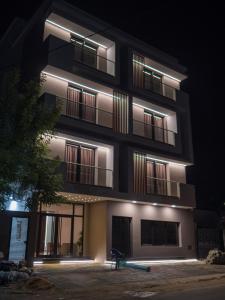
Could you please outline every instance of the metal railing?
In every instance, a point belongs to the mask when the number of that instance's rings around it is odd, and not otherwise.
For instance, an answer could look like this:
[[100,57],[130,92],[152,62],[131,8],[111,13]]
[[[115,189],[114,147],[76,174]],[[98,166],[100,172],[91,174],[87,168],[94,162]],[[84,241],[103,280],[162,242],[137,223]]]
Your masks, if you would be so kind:
[[173,87],[159,81],[159,80],[153,78],[153,77],[151,78],[147,78],[149,79],[144,78],[144,88],[152,91],[155,93],[159,94],[171,99],[176,100],[176,88]]
[[113,76],[115,76],[115,62],[102,56],[97,54],[97,50],[96,53],[89,50],[87,46],[74,43],[73,44],[75,49],[74,60],[82,63],[98,70],[109,74]]
[[170,130],[155,126],[156,125],[146,123],[133,119],[133,134],[157,141],[175,146],[176,133]]
[[180,183],[175,181],[171,181],[166,179],[159,178],[146,176],[146,193],[149,194],[153,194],[164,195],[169,196],[180,197]]
[[109,169],[102,168],[94,166],[70,162],[66,162],[66,178],[68,182],[72,183],[76,183],[100,186],[113,188],[113,170]]
[[96,124],[102,126],[112,128],[113,126],[113,113],[93,106],[90,106],[80,102],[72,101],[66,98],[58,97],[57,98],[57,103],[60,105],[61,109],[61,114],[68,116],[72,118],[79,119]]

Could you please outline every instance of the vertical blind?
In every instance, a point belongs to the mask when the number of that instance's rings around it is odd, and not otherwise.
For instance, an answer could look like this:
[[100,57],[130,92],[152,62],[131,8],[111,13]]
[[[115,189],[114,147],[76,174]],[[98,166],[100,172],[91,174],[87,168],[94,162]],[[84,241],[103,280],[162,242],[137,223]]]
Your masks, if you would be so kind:
[[133,86],[136,88],[143,88],[144,86],[144,76],[143,70],[144,72],[144,65],[143,67],[144,61],[144,57],[136,54],[134,52],[133,57]]
[[113,127],[114,131],[126,134],[128,133],[128,119],[129,121],[128,112],[128,104],[129,106],[128,99],[128,95],[126,94],[121,93],[117,91],[114,91],[113,94]]

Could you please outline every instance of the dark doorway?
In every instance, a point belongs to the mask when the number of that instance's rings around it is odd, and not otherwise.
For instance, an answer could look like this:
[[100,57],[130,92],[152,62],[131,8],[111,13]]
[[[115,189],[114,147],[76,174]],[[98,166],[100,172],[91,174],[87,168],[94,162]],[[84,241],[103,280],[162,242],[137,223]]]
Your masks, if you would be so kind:
[[131,256],[130,237],[130,230],[131,218],[127,217],[123,217],[113,216],[112,219],[112,248],[115,248],[126,255],[126,257],[127,257]]

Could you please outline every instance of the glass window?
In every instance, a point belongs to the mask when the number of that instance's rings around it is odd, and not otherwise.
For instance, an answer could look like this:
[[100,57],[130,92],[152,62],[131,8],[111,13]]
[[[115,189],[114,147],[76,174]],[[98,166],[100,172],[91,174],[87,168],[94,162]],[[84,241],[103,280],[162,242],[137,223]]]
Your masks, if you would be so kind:
[[159,246],[164,245],[169,246],[178,246],[179,242],[178,232],[179,224],[180,223],[174,222],[155,221],[149,220],[141,220],[141,244],[144,245],[150,245]]

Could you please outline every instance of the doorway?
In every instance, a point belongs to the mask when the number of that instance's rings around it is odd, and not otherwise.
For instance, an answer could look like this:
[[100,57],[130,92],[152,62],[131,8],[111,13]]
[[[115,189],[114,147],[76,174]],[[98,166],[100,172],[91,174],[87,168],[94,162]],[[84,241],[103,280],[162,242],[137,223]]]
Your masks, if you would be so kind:
[[11,232],[10,239],[9,256],[9,260],[13,261],[18,262],[22,260],[25,260],[26,253],[28,226],[28,218],[24,217],[13,217],[12,219]]
[[130,238],[131,233],[130,226],[131,222],[131,218],[127,217],[113,216],[112,219],[112,248],[114,248],[125,254],[126,258],[131,256],[131,236]]

